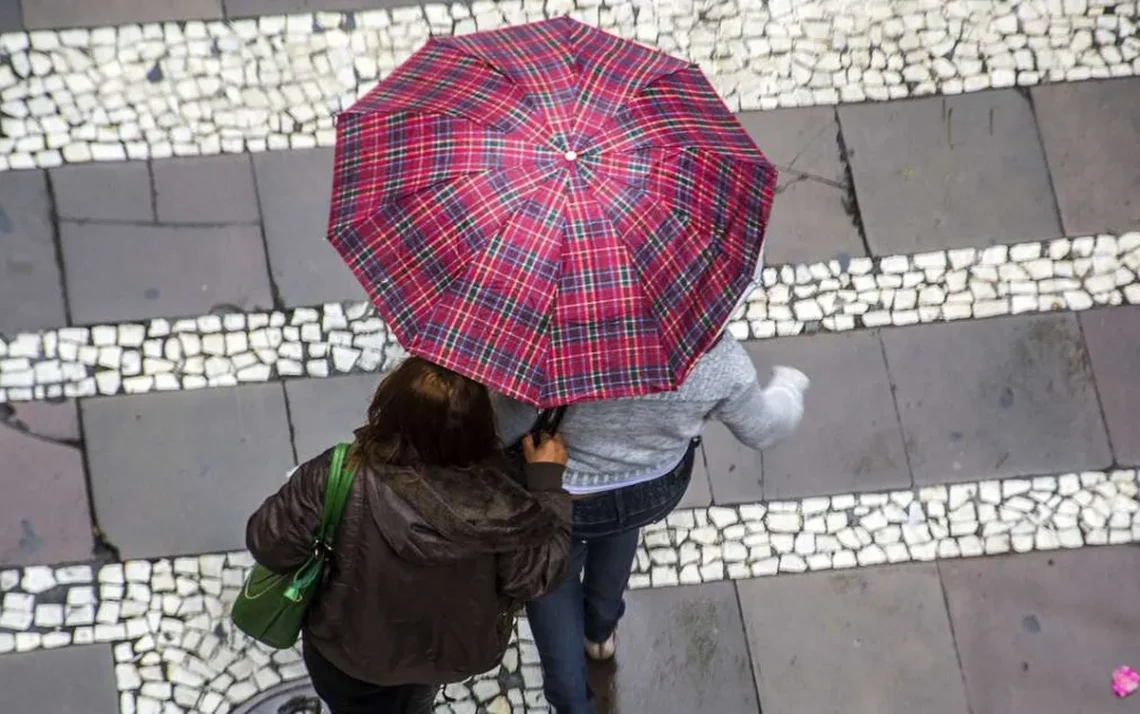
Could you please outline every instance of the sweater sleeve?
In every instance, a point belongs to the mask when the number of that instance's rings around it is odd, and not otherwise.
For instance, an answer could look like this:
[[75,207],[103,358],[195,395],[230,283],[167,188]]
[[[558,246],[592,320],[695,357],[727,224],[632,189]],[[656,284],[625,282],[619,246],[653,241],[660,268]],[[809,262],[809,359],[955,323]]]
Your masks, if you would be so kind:
[[296,469],[285,484],[262,504],[249,519],[246,531],[246,545],[257,562],[274,572],[283,573],[293,570],[303,564],[310,555],[314,534],[320,523],[323,508],[324,482],[327,477],[327,460],[319,457]]
[[803,393],[811,383],[803,373],[788,367],[774,367],[772,378],[766,387],[761,387],[754,367],[741,348],[739,357],[748,365],[738,364],[734,372],[741,377],[734,384],[729,395],[718,403],[710,415],[722,422],[740,442],[753,449],[765,449],[790,435],[798,425],[803,415]]
[[492,404],[496,417],[499,434],[503,444],[508,445],[515,444],[533,427],[538,416],[538,410],[533,407],[496,392],[491,392]]

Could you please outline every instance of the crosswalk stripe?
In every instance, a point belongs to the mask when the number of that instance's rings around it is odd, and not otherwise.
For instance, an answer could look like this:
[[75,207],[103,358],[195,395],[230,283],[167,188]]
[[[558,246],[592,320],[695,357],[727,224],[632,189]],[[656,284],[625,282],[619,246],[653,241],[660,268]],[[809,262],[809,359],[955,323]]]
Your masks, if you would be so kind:
[[[795,500],[679,510],[643,531],[630,584],[633,590],[915,562],[1047,551],[1140,542],[1140,504],[1136,469],[944,484],[900,491],[826,496]],[[212,711],[223,701],[235,707],[282,683],[305,677],[298,649],[276,652],[251,641],[233,628],[227,612],[252,562],[247,552],[175,556],[102,565],[32,566],[0,570],[0,654],[100,643],[112,644],[124,711],[159,710],[164,699],[196,711]],[[501,668],[441,691],[438,711],[448,712],[449,703],[478,701],[486,705],[499,697],[524,697],[530,707],[541,704],[541,671],[526,618],[520,620]],[[500,688],[500,675],[518,673],[511,693]]]
[[[1084,311],[1099,306],[1140,304],[1140,232],[939,251],[764,268],[759,285],[737,310],[727,328],[738,339],[770,339],[819,331],[840,332],[866,328],[894,327],[1025,314]],[[368,303],[354,302],[288,309],[64,327],[0,338],[0,402],[133,394],[229,386],[297,378],[318,378],[355,373],[383,372],[406,354]]]

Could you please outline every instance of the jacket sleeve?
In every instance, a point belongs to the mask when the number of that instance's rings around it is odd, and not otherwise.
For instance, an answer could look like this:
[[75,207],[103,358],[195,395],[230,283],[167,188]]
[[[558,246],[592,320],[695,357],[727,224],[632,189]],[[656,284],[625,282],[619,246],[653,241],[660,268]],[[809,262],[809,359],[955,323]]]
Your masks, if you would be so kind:
[[810,384],[806,376],[797,370],[786,367],[774,367],[772,378],[766,388],[760,386],[753,367],[749,364],[751,378],[736,385],[729,396],[721,401],[712,412],[712,416],[725,424],[732,433],[741,442],[752,449],[765,449],[790,435],[801,421],[804,410],[803,393]]
[[319,457],[298,467],[280,490],[265,501],[249,519],[246,531],[246,546],[256,561],[270,570],[279,573],[289,572],[303,564],[310,554],[314,534],[320,523],[323,507],[324,480],[327,476],[327,466],[321,467],[325,462]]
[[500,594],[517,603],[523,603],[544,595],[559,583],[568,569],[571,549],[571,518],[572,508],[570,495],[561,488],[562,465],[548,463],[527,463],[525,469],[528,488],[552,518],[553,527],[545,539],[528,547],[497,556],[497,571]]

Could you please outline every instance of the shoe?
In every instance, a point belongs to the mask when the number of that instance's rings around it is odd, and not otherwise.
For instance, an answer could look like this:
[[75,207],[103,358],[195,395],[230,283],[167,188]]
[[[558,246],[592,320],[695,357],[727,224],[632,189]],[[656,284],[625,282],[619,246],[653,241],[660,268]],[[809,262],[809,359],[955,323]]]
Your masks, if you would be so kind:
[[616,653],[616,629],[603,643],[596,643],[586,639],[585,648],[587,656],[592,660],[600,662],[608,661],[614,658]]

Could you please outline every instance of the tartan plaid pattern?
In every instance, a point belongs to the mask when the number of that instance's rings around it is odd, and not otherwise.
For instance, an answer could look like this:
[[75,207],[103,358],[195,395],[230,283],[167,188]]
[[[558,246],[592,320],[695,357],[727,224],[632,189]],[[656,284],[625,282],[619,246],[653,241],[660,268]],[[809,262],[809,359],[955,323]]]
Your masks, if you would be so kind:
[[367,291],[394,334],[409,351],[453,369],[513,397],[543,407],[596,399],[629,397],[674,388],[713,343],[753,276],[770,209],[777,174],[695,66],[565,18],[459,37],[435,38],[339,117],[329,238]]

